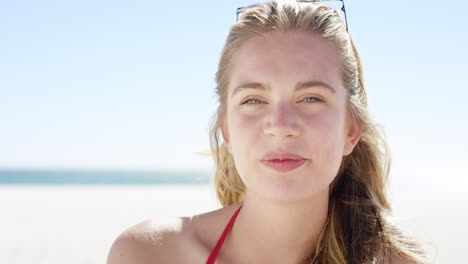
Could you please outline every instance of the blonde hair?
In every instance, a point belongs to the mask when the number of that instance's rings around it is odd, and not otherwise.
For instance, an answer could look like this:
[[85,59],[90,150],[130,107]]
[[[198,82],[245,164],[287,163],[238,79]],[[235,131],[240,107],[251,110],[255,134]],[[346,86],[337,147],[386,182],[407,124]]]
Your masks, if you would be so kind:
[[275,31],[292,31],[307,32],[321,36],[336,48],[343,60],[340,70],[342,78],[348,92],[348,120],[356,120],[362,130],[362,134],[352,153],[343,159],[338,174],[330,186],[330,195],[327,221],[319,237],[316,248],[303,258],[303,263],[373,263],[383,256],[397,255],[421,263],[427,263],[425,256],[416,242],[401,233],[398,228],[385,218],[391,211],[391,206],[386,196],[386,186],[391,160],[387,145],[376,125],[368,118],[367,101],[361,61],[353,41],[337,11],[323,5],[299,3],[295,1],[281,1],[277,0],[264,3],[248,9],[231,28],[221,55],[215,79],[217,84],[216,91],[219,101],[218,109],[211,122],[210,147],[215,163],[215,174],[214,181],[217,198],[224,207],[244,200],[245,187],[236,169],[233,158],[224,142],[220,143],[220,131],[226,116],[227,96],[230,74],[231,62],[236,53],[245,42],[253,37]]

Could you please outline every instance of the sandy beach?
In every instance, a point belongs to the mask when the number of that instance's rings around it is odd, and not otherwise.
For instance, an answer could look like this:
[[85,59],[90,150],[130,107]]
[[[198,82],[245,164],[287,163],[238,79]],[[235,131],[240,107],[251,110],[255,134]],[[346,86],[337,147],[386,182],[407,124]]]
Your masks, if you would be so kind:
[[0,208],[2,216],[0,220],[0,246],[1,250],[0,263],[17,264],[35,263],[40,264],[78,263],[85,264],[104,263],[111,244],[121,231],[134,224],[148,218],[180,216],[188,216],[217,208],[214,196],[210,195],[209,186],[205,185],[194,186],[168,185],[166,186],[35,186],[0,186]]
[[[62,263],[75,264],[93,264],[104,263],[111,244],[121,231],[134,224],[148,218],[188,216],[220,208],[210,185],[164,185],[162,186],[0,186],[0,208],[2,216],[0,220],[0,246],[1,250],[0,263],[17,264],[33,263],[38,264],[57,264]],[[425,195],[415,195],[415,188],[401,188],[392,194],[392,202],[394,206],[394,214],[404,228],[412,233],[429,247],[427,249],[435,263],[465,263],[468,256],[466,245],[468,234],[468,230],[465,226],[468,204],[467,194],[463,192],[449,192],[434,187]]]

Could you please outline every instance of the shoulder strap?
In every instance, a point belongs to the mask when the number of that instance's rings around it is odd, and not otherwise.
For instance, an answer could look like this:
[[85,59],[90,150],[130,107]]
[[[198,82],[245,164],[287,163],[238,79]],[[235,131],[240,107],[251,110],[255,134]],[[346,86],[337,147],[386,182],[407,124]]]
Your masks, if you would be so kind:
[[242,207],[242,204],[233,215],[229,221],[217,243],[211,253],[206,263],[207,264],[214,264],[217,256],[221,248],[223,243],[232,227]]

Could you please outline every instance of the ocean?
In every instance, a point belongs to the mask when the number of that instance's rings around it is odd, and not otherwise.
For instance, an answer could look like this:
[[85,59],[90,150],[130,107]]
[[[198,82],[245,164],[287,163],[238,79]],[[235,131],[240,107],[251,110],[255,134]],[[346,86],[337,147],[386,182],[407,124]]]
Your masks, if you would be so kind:
[[210,184],[210,172],[187,172],[165,171],[132,171],[128,170],[116,171],[84,170],[6,170],[0,170],[0,185],[150,185],[173,184]]

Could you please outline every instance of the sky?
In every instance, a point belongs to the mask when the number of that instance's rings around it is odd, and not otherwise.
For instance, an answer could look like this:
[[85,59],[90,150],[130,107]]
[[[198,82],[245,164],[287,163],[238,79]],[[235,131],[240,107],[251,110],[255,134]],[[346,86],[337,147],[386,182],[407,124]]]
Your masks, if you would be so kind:
[[[196,151],[209,149],[208,135],[210,120],[216,109],[214,74],[217,69],[218,58],[231,24],[235,22],[235,8],[252,4],[256,1],[142,1],[88,1],[10,1],[0,0],[0,168],[35,169],[42,168],[211,170],[213,165],[211,158],[195,155]],[[372,118],[383,127],[392,152],[394,171],[418,174],[422,180],[425,173],[437,174],[447,179],[468,182],[468,105],[468,51],[468,3],[464,1],[357,1],[347,0],[346,4],[349,29],[362,58]]]

